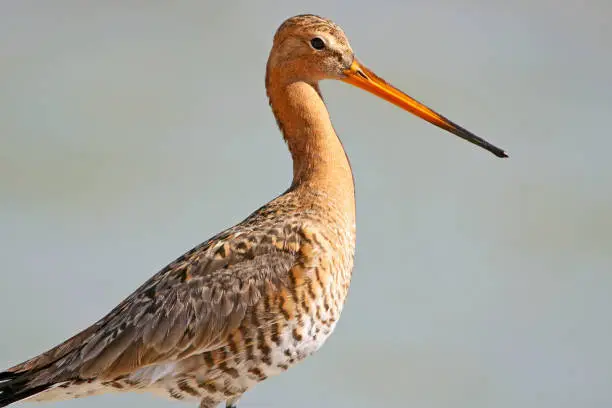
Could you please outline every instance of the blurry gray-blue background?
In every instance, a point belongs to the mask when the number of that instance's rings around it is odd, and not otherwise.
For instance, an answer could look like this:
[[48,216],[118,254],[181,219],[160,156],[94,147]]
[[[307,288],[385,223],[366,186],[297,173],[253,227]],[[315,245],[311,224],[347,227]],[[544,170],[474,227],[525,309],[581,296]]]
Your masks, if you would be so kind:
[[[239,220],[290,185],[290,159],[268,107],[263,84],[265,65],[274,31],[285,18],[306,11],[330,17],[343,26],[359,58],[381,76],[438,111],[509,151],[511,157],[503,161],[374,97],[340,82],[325,82],[322,86],[334,124],[348,151],[355,174],[358,205],[358,241],[353,283],[342,321],[326,346],[314,357],[282,376],[263,382],[245,397],[241,407],[538,407],[612,407],[612,141],[609,122],[612,115],[612,4],[608,0],[452,1],[231,1],[63,1],[3,0],[0,4],[0,364],[4,368],[45,350],[97,320],[157,270],[194,245]],[[113,405],[162,408],[179,404],[145,395],[123,394],[52,405],[98,408]]]

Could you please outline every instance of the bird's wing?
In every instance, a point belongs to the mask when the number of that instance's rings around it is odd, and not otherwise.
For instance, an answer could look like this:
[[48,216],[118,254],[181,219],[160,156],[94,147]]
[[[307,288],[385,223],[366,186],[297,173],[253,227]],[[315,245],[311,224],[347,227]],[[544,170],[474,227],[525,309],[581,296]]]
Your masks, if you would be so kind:
[[192,354],[216,348],[224,344],[225,336],[240,325],[248,308],[256,304],[270,285],[285,285],[289,270],[296,264],[299,235],[297,229],[285,228],[258,234],[253,231],[240,232],[230,229],[188,252],[155,275],[98,322],[72,338],[43,354],[7,370],[7,373],[39,372],[45,379],[38,377],[34,382],[56,382],[71,376],[85,379],[96,377],[111,379],[147,366],[181,359]]

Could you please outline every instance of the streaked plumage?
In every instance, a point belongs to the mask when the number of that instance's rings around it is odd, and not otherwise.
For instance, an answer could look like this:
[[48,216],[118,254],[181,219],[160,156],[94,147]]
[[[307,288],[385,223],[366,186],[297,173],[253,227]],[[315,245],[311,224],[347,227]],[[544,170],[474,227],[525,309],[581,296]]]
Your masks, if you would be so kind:
[[[343,31],[331,21],[310,14],[287,19],[276,33],[266,72],[266,86],[272,109],[291,152],[294,165],[294,180],[289,190],[239,223],[186,253],[151,278],[101,320],[53,349],[0,373],[0,407],[22,399],[41,401],[81,397],[109,392],[130,391],[152,392],[175,399],[199,401],[202,408],[211,408],[223,401],[234,406],[241,395],[261,380],[281,372],[315,352],[332,332],[341,313],[349,288],[355,245],[355,210],[353,180],[349,162],[329,120],[317,83],[324,78],[342,79],[368,89],[360,81],[382,81],[357,63]],[[430,110],[418,115],[498,154],[499,150]],[[324,39],[326,50],[312,49],[309,44],[314,35]],[[378,94],[413,112],[415,106]]]
[[[227,398],[236,397],[265,377],[279,373],[316,350],[333,329],[348,288],[354,241],[351,224],[341,232],[325,227],[320,215],[329,204],[324,197],[313,194],[311,210],[296,215],[300,201],[306,198],[298,191],[292,191],[261,208],[244,221],[188,252],[159,272],[96,324],[49,352],[12,368],[10,372],[24,372],[23,377],[34,390],[55,383],[57,387],[34,396],[34,400],[63,399],[136,388],[180,399],[212,398],[211,406]],[[346,249],[341,257],[330,258],[333,242],[343,242]],[[346,223],[343,214],[337,212],[338,226]]]

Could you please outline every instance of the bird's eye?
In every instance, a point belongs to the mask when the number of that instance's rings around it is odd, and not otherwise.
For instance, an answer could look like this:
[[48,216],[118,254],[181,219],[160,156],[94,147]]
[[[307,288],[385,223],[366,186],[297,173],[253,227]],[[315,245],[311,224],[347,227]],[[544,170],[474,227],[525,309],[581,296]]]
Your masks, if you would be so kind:
[[317,36],[310,41],[311,46],[315,49],[317,50],[321,50],[325,48],[325,44],[323,40]]

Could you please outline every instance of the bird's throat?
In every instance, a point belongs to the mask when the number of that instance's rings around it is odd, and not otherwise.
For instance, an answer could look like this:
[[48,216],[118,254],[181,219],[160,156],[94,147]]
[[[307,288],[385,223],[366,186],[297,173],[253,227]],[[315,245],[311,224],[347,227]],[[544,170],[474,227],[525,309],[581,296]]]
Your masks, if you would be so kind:
[[354,183],[350,164],[341,142],[335,132],[325,105],[322,99],[317,85],[301,81],[287,82],[275,81],[273,74],[269,73],[267,80],[267,89],[271,107],[291,153],[293,161],[293,178],[292,189],[307,188],[321,190],[335,200],[341,201],[354,212]]

